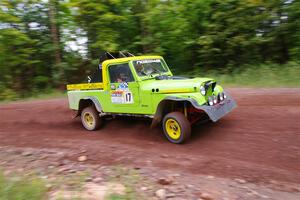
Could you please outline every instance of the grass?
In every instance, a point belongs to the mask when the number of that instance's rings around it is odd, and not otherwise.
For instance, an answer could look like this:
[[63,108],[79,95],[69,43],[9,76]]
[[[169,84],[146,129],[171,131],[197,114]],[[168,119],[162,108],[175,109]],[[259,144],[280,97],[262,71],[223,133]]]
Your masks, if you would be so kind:
[[14,101],[27,101],[37,99],[50,99],[54,98],[65,97],[66,96],[66,92],[65,92],[58,90],[53,89],[46,92],[35,93],[31,95],[28,95],[28,97],[20,97],[15,93],[9,92],[9,94],[3,94],[5,93],[0,94],[0,99],[0,103],[6,103]]
[[[41,179],[36,177],[36,175],[28,175],[24,176],[16,175],[11,177],[5,176],[0,170],[0,200],[44,200],[48,199],[48,193],[47,195],[48,190],[46,186],[46,182]],[[66,187],[66,183],[70,187],[74,189],[74,191],[78,191],[79,196],[82,191],[82,187],[84,183],[88,173],[81,173],[79,174],[75,174],[67,178],[63,176],[57,178],[53,184],[57,188],[61,188],[62,190]],[[84,200],[74,193],[71,198],[74,200]],[[63,192],[56,197],[57,200],[64,200]]]
[[253,66],[247,65],[239,69],[231,70],[227,69],[219,70],[209,70],[205,71],[200,68],[187,74],[196,77],[210,77],[215,79],[219,83],[226,86],[233,87],[300,87],[300,64],[293,62],[285,65],[272,64],[262,65],[257,65]]
[[0,199],[3,200],[41,200],[46,199],[47,195],[47,190],[44,182],[40,179],[33,177],[27,176],[19,177],[15,176],[7,178],[1,171],[0,173]]
[[36,94],[32,96],[25,98],[26,100],[39,99],[46,99],[53,98],[64,97],[66,94],[66,92],[58,90],[50,90],[50,91],[46,93],[42,93]]
[[137,193],[136,189],[141,180],[141,178],[139,174],[136,170],[130,169],[120,166],[114,166],[112,170],[113,170],[115,176],[114,177],[110,177],[110,181],[112,182],[116,182],[121,183],[125,186],[126,190],[124,195],[116,194],[113,193],[108,195],[105,199],[106,200],[124,200],[135,199],[139,199],[141,200],[146,198],[141,194]]
[[83,188],[84,183],[85,185],[85,179],[89,176],[90,172],[86,171],[84,172],[79,172],[74,174],[70,174],[67,176],[60,176],[56,177],[55,181],[52,182],[52,184],[59,188],[63,190],[66,185],[68,185],[69,188],[73,188],[72,189],[81,191]]

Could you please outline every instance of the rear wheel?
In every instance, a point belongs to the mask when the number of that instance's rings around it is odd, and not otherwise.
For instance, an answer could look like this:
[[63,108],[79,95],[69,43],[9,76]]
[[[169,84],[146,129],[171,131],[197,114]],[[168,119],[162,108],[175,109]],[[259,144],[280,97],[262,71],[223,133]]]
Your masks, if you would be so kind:
[[100,128],[102,124],[102,119],[97,111],[94,107],[95,106],[90,106],[85,108],[84,108],[81,113],[81,121],[84,128],[90,131],[94,131]]
[[191,132],[191,127],[190,123],[183,113],[179,112],[171,112],[164,117],[163,122],[163,127],[164,133],[168,140],[173,143],[179,144],[184,142],[190,138]]

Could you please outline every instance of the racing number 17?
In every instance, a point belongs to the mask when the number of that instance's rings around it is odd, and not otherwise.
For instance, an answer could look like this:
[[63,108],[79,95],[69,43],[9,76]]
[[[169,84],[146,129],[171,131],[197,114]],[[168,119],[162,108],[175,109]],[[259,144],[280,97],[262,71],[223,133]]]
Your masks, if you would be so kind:
[[132,97],[132,93],[131,92],[127,92],[125,95],[125,102],[128,103],[132,103],[133,101]]

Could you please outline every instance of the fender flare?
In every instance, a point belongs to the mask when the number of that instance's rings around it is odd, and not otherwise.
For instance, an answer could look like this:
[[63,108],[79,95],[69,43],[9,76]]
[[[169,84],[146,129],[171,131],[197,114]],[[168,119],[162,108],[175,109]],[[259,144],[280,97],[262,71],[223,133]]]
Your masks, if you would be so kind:
[[92,100],[92,101],[94,104],[98,112],[102,112],[102,107],[100,103],[96,97],[86,97],[83,99],[88,100]]
[[222,91],[226,94],[227,98],[221,103],[213,106],[203,105],[199,105],[197,101],[195,99],[189,98],[168,97],[167,97],[161,101],[158,105],[156,112],[152,121],[151,127],[155,127],[162,119],[163,109],[164,103],[168,101],[168,100],[175,101],[185,101],[190,102],[192,106],[196,108],[196,109],[203,110],[213,122],[215,122],[233,110],[237,105],[233,98],[225,91]]
[[184,101],[190,102],[189,103],[196,108],[200,108],[200,106],[197,101],[191,98],[180,98],[171,96],[168,96],[163,99],[163,101],[162,99],[158,105],[155,113],[151,124],[151,128],[153,128],[157,126],[161,121],[163,116],[162,117],[164,105],[169,101],[175,101],[179,102]]
[[88,100],[92,101],[95,106],[96,110],[100,113],[102,113],[103,112],[102,107],[100,103],[96,97],[88,96],[89,97],[85,97],[79,100],[78,109],[76,117],[80,115],[82,110],[81,105],[80,105],[82,101],[84,101]]

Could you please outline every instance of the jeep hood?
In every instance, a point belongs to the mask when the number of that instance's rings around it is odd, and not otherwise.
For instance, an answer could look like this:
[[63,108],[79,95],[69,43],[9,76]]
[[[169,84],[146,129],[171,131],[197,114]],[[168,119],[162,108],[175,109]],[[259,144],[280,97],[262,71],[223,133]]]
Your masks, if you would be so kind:
[[177,79],[157,80],[146,80],[142,81],[141,88],[143,90],[150,91],[158,93],[184,93],[199,92],[199,89],[201,85],[206,83],[209,82],[217,82],[213,79],[209,78],[186,78],[182,79]]

